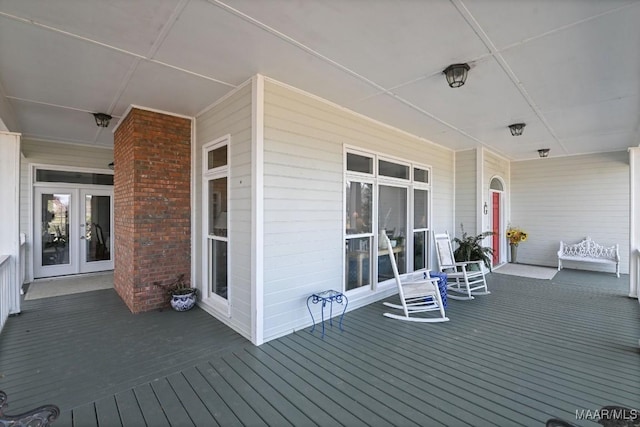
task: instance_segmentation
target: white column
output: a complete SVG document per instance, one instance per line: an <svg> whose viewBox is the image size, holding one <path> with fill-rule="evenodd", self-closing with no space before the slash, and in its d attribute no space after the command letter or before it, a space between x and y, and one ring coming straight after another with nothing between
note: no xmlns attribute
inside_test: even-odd
<svg viewBox="0 0 640 427"><path fill-rule="evenodd" d="M20 214L19 199L20 177L20 134L7 132L0 132L0 200L3 206L0 210L0 255L7 255L11 256L10 265L10 278L11 282L10 293L10 314L20 313L20 291L21 287L20 278L20 233L19 220Z"/></svg>
<svg viewBox="0 0 640 427"><path fill-rule="evenodd" d="M629 245L629 269L630 287L629 296L635 298L639 298L638 287L638 283L639 279L638 274L640 252L640 147L633 147L629 149L630 159L630 213L629 234L630 238Z"/></svg>

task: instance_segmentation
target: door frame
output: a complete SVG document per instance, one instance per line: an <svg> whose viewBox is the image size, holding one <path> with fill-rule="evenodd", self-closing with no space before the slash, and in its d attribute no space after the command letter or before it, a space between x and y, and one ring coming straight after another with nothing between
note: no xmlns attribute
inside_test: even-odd
<svg viewBox="0 0 640 427"><path fill-rule="evenodd" d="M499 209L498 230L499 235L498 242L498 253L499 251L498 265L505 263L507 260L506 248L504 232L505 228L505 191L503 190L489 189L489 198L490 204L488 221L490 226L490 230L494 231L493 225L494 221L493 215L494 209L494 194L498 194L498 204L499 202L498 211ZM504 187L504 182L498 177L494 177L499 179ZM491 242L493 249L493 238Z"/></svg>
<svg viewBox="0 0 640 427"><path fill-rule="evenodd" d="M21 207L21 217L26 216L26 220L27 228L22 230L27 233L27 254L26 258L27 266L27 274L25 278L25 282L29 282L35 280L35 255L36 257L34 231L36 226L35 207L36 188L45 187L60 189L65 188L79 188L106 189L113 190L115 186L103 185L77 184L58 182L40 182L36 181L36 173L37 169L56 170L70 172L80 172L113 175L114 170L106 168L94 168L70 166L41 163L27 163L25 170L27 177L24 182L27 186L26 192L28 195L27 199L26 212L22 210L24 206ZM112 198L111 227L113 235L113 223L114 219L113 202L113 195ZM110 244L113 255L114 236L112 236Z"/></svg>

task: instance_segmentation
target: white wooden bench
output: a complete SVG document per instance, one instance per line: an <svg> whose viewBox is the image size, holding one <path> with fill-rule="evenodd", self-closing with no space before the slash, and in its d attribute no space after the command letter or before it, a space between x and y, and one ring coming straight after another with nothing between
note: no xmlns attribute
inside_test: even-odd
<svg viewBox="0 0 640 427"><path fill-rule="evenodd" d="M562 270L562 261L575 261L588 262L602 264L615 264L616 270L616 276L620 278L619 261L620 263L619 248L618 244L609 247L605 247L595 242L589 237L580 242L573 244L567 244L560 240L560 248L558 252L558 270Z"/></svg>

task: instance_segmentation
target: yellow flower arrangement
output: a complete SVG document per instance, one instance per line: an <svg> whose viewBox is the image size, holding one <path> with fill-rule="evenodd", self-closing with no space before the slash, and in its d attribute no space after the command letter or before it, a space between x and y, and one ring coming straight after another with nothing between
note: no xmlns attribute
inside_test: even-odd
<svg viewBox="0 0 640 427"><path fill-rule="evenodd" d="M506 233L506 237L511 245L517 245L522 242L526 241L528 236L526 232L519 228L509 226Z"/></svg>

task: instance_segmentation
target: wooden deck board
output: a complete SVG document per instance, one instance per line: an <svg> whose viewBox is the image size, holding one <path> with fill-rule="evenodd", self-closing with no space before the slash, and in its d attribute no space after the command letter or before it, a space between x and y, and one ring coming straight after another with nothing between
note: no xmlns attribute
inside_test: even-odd
<svg viewBox="0 0 640 427"><path fill-rule="evenodd" d="M123 427L132 427L143 426L145 423L143 415L133 390L127 390L115 395L119 416Z"/></svg>
<svg viewBox="0 0 640 427"><path fill-rule="evenodd" d="M493 294L470 301L449 301L449 323L419 324L385 318L381 314L389 310L379 302L345 314L344 331L328 327L325 338L308 332L308 328L256 347L199 309L184 313L165 311L132 316L112 290L27 302L23 315L10 318L0 338L0 388L8 393L12 413L48 403L59 404L63 413L55 425L66 426L210 425L215 426L319 425L323 426L406 425L541 426L549 418L560 417L582 426L597 426L591 421L575 420L576 410L595 410L609 404L640 408L640 350L640 311L637 301L627 298L618 281L604 276L606 286L598 287L598 274L566 273L549 281L490 274L488 283ZM184 334L185 326L190 330L204 330L207 334Z"/></svg>

